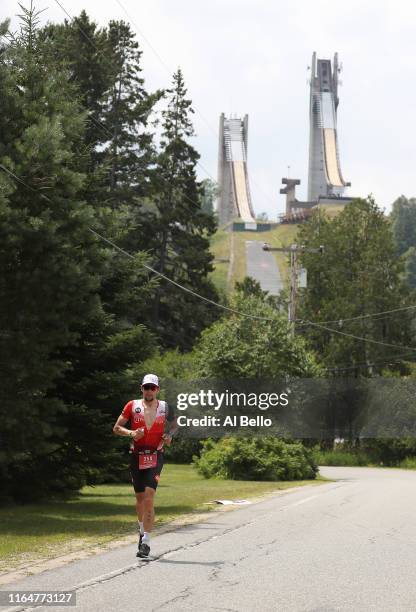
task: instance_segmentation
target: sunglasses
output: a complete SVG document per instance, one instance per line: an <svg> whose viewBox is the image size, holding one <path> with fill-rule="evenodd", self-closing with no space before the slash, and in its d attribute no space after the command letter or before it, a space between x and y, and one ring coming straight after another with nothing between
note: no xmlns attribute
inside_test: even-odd
<svg viewBox="0 0 416 612"><path fill-rule="evenodd" d="M144 386L143 384L143 389L146 390L151 390L153 391L157 389L158 387L156 385L152 384L145 384Z"/></svg>

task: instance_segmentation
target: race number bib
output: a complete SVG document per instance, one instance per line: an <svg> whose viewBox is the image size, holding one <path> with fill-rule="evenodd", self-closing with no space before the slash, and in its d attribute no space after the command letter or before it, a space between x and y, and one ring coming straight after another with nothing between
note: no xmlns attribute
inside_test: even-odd
<svg viewBox="0 0 416 612"><path fill-rule="evenodd" d="M139 470L142 469L153 468L157 466L157 452L152 452L154 453L143 454L139 454Z"/></svg>

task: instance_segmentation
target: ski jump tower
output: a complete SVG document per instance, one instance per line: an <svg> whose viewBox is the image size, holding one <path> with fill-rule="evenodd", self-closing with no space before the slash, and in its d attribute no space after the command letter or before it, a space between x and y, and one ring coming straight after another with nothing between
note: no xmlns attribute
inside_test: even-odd
<svg viewBox="0 0 416 612"><path fill-rule="evenodd" d="M332 68L330 60L317 59L315 51L312 57L310 88L310 130L309 153L308 190L308 201L317 201L321 198L339 198L343 196L346 187L351 185L344 181L341 171L339 155L337 132L338 76L340 70L338 63L338 54L335 53Z"/></svg>
<svg viewBox="0 0 416 612"><path fill-rule="evenodd" d="M247 223L254 223L255 219L250 192L247 167L247 147L248 125L248 115L246 114L243 119L239 118L225 118L224 113L220 115L219 132L218 181L220 191L217 203L217 210L220 226L237 218Z"/></svg>

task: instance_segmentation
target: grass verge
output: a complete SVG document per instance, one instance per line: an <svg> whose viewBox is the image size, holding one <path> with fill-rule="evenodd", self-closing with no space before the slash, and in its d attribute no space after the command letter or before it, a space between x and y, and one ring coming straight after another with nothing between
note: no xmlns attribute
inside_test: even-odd
<svg viewBox="0 0 416 612"><path fill-rule="evenodd" d="M134 495L131 485L111 484L92 487L85 487L77 498L67 501L51 501L47 503L4 507L0 509L1 538L0 543L0 571L9 571L23 564L30 564L32 559L49 558L83 549L88 546L104 544L112 540L134 533L135 523ZM156 521L159 525L184 514L212 509L204 503L217 499L237 499L261 496L270 492L308 484L320 484L325 478L310 481L274 482L207 480L200 476L192 466L167 464L164 468L156 499Z"/></svg>

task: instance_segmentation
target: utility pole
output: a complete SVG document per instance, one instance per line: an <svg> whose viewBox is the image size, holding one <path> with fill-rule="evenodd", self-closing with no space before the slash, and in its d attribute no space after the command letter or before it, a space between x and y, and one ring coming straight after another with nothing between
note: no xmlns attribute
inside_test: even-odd
<svg viewBox="0 0 416 612"><path fill-rule="evenodd" d="M321 245L317 248L309 248L304 245L293 244L288 247L272 247L266 243L262 246L264 251L279 252L290 252L290 266L291 270L290 279L290 297L288 307L288 319L292 326L292 334L294 336L296 315L296 304L298 284L298 277L297 254L298 252L317 253L323 254L325 246Z"/></svg>

